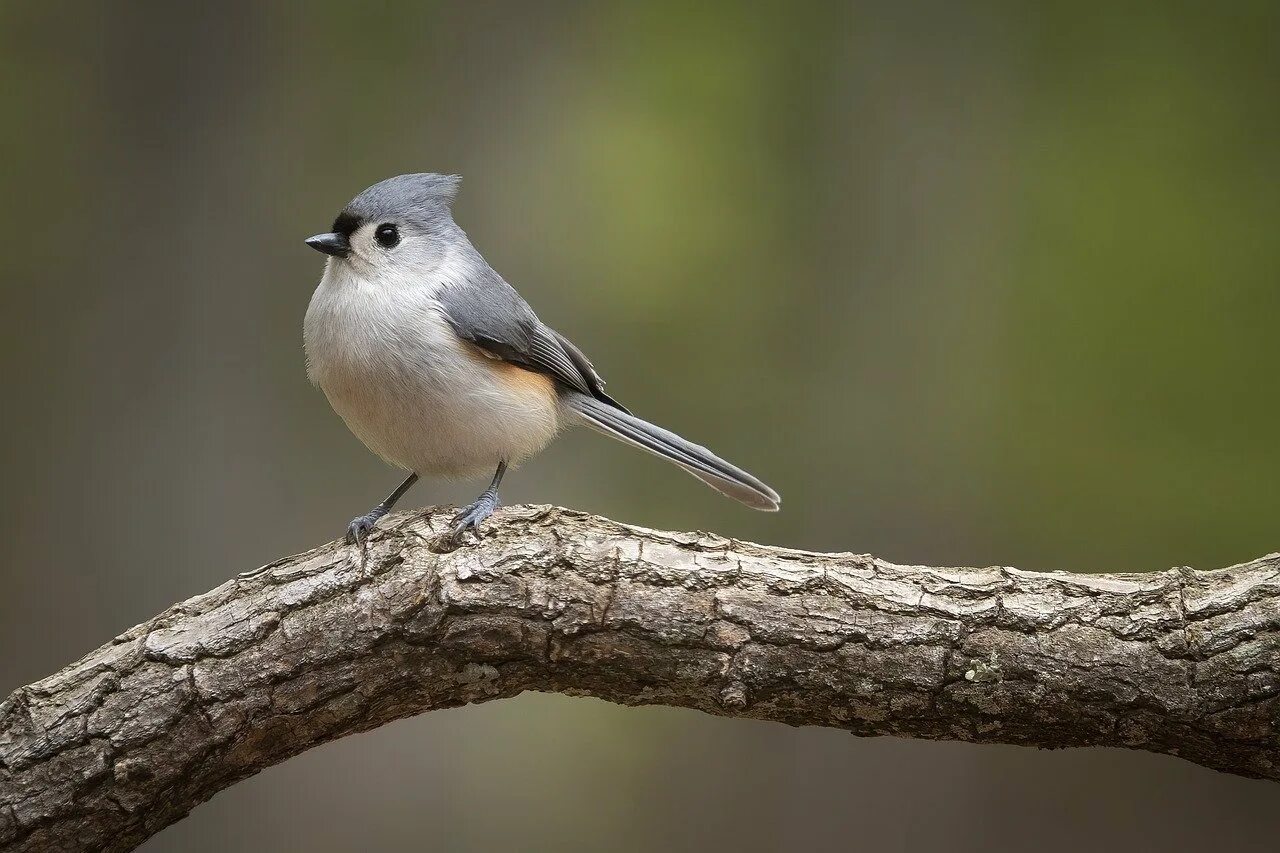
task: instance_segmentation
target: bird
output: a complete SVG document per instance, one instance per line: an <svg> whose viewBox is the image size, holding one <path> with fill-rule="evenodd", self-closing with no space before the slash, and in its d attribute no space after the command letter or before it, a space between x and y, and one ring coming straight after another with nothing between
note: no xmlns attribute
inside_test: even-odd
<svg viewBox="0 0 1280 853"><path fill-rule="evenodd" d="M384 461L409 473L384 501L348 524L345 543L363 546L373 529L422 475L455 480L493 475L484 493L454 516L446 536L456 542L479 527L498 507L498 489L508 469L544 449L566 425L580 424L666 459L723 494L759 511L778 511L780 495L756 477L674 433L635 416L605 391L605 382L583 352L567 338L542 322L516 290L488 264L453 218L452 208L462 180L458 175L418 173L390 177L364 189L342 208L329 231L307 238L305 244L327 256L324 271L305 314L303 334L308 376L355 436Z"/></svg>

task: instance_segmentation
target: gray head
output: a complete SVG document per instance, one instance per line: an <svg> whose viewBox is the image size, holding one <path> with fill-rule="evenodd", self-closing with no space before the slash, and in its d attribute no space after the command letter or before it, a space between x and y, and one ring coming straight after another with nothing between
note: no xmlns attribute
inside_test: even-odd
<svg viewBox="0 0 1280 853"><path fill-rule="evenodd" d="M378 268L390 264L402 266L439 257L442 242L456 234L450 208L461 182L460 176L429 173L418 173L396 176L372 185L360 193L345 206L334 221L331 232L313 236L305 241L311 247L332 257L350 261L364 267Z"/></svg>

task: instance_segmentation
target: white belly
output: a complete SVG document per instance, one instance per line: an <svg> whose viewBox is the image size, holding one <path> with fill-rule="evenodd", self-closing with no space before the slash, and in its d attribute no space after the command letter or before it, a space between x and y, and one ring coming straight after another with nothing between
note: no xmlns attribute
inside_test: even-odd
<svg viewBox="0 0 1280 853"><path fill-rule="evenodd" d="M329 282L327 277L312 299L304 328L309 374L353 433L372 451L396 466L425 475L455 478L487 475L504 459L514 465L541 449L557 434L560 407L550 378L488 358L456 336L435 300L418 293L387 298L385 292L353 281Z"/></svg>

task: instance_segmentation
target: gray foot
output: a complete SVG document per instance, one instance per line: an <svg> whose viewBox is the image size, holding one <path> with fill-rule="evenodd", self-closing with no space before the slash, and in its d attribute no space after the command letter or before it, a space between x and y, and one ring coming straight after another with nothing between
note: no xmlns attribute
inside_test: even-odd
<svg viewBox="0 0 1280 853"><path fill-rule="evenodd" d="M495 494L485 493L471 504L460 511L453 519L450 537L456 544L466 531L476 529L478 525L491 516L498 504L498 499Z"/></svg>
<svg viewBox="0 0 1280 853"><path fill-rule="evenodd" d="M345 541L347 545L363 545L368 536L378 522L386 513L376 509L351 521L346 532Z"/></svg>

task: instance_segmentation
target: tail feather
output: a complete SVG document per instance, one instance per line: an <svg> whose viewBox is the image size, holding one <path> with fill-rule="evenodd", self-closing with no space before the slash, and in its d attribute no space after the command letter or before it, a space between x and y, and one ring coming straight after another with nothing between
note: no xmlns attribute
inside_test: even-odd
<svg viewBox="0 0 1280 853"><path fill-rule="evenodd" d="M706 448L692 443L669 431L649 423L607 403L577 392L564 393L564 401L567 407L578 415L584 424L614 438L667 459L720 492L754 509L765 511L777 511L780 507L780 497L773 489L749 473L720 458Z"/></svg>

